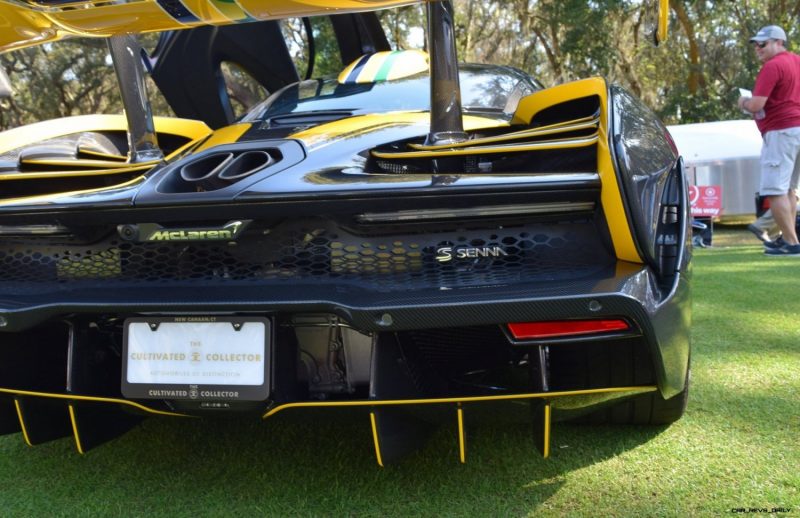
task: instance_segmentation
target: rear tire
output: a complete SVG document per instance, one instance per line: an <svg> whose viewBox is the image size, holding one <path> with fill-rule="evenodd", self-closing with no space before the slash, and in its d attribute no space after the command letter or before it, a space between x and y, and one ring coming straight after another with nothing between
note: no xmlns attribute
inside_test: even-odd
<svg viewBox="0 0 800 518"><path fill-rule="evenodd" d="M651 425L667 425L679 420L683 415L687 406L689 393L690 371L687 370L687 376L684 388L680 393L668 399L664 399L658 391L636 396L621 402L579 418L576 422L596 424Z"/></svg>
<svg viewBox="0 0 800 518"><path fill-rule="evenodd" d="M551 347L551 371L555 390L567 390L581 388L600 388L614 386L638 386L655 384L655 378L649 353L644 350L644 343L634 340L625 340L618 342L588 347L584 344L571 350L564 346ZM575 418L574 422L592 424L663 425L673 423L682 417L687 406L690 380L690 369L688 365L684 388L680 393L665 400L658 391L631 397L617 403L611 402L599 409Z"/></svg>
<svg viewBox="0 0 800 518"><path fill-rule="evenodd" d="M651 408L651 415L649 421L641 424L661 425L673 423L682 417L687 407L691 375L690 365L687 369L687 375L683 391L669 399L664 399L659 392L655 392L649 395L651 400L649 404Z"/></svg>

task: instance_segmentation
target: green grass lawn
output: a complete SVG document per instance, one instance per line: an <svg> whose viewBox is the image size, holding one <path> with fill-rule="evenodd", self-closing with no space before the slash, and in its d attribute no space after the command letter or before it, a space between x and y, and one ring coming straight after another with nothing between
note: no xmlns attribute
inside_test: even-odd
<svg viewBox="0 0 800 518"><path fill-rule="evenodd" d="M361 415L283 413L265 422L151 418L123 437L80 456L67 438L30 449L17 434L0 438L0 516L306 516L681 516L732 515L732 508L791 508L781 516L800 516L800 259L765 257L753 241L722 233L717 247L696 251L694 265L693 379L688 411L683 419L669 427L644 428L555 424L551 459L540 459L527 426L483 425L470 440L467 465L460 465L454 428L441 428L422 452L384 470L375 465L368 419Z"/></svg>

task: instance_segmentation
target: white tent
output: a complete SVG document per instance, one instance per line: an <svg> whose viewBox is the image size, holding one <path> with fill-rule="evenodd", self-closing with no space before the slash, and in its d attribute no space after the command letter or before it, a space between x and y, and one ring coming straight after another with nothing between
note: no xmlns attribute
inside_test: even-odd
<svg viewBox="0 0 800 518"><path fill-rule="evenodd" d="M685 163L690 183L700 186L717 185L721 187L722 197L722 217L736 217L753 215L755 210L754 197L759 187L759 160L762 138L753 120L737 120L670 126L668 128Z"/></svg>
<svg viewBox="0 0 800 518"><path fill-rule="evenodd" d="M740 158L757 158L760 154L762 138L753 120L737 120L669 126L668 128L685 162L694 164Z"/></svg>

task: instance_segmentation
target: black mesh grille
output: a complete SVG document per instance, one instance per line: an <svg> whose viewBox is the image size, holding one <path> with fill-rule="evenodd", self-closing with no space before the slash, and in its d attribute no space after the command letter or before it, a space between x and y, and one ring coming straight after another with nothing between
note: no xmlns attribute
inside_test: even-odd
<svg viewBox="0 0 800 518"><path fill-rule="evenodd" d="M14 244L7 241L0 249L0 283L7 292L16 288L26 292L81 287L143 286L148 284L186 286L271 284L278 283L345 284L385 291L396 291L429 288L443 289L505 284L518 282L578 279L590 275L611 263L612 259L600 244L595 227L589 222L552 225L528 224L505 228L499 226L456 231L364 236L346 230L330 222L309 220L304 222L279 224L272 227L254 225L234 243L192 242L131 243L114 236L90 245L45 245L42 238ZM454 258L444 263L437 259L447 247Z"/></svg>
<svg viewBox="0 0 800 518"><path fill-rule="evenodd" d="M433 329L405 332L400 335L407 347L414 347L422 358L436 371L449 375L470 370L507 364L512 357L509 342L498 325L487 327L470 327Z"/></svg>

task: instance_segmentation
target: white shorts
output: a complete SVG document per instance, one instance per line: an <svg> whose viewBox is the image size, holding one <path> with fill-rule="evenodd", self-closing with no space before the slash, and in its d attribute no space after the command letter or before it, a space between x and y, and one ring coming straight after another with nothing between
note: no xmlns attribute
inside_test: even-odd
<svg viewBox="0 0 800 518"><path fill-rule="evenodd" d="M761 174L759 194L764 195L780 195L785 194L791 189L797 189L800 178L800 127L770 131L765 133L760 158Z"/></svg>

